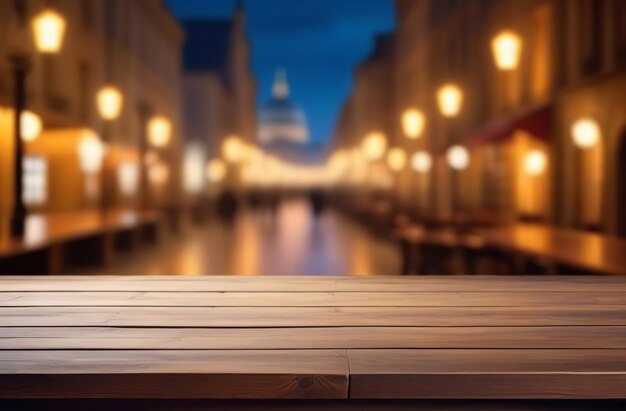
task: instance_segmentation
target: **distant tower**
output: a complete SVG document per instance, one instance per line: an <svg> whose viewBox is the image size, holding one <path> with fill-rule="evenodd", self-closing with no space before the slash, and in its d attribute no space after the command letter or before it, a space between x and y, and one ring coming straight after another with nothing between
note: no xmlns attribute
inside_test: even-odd
<svg viewBox="0 0 626 411"><path fill-rule="evenodd" d="M285 69L276 69L275 79L273 87L273 98L260 110L260 119L259 138L260 142L264 144L282 141L295 143L306 144L309 138L308 128L304 112L294 103L289 98L289 87Z"/></svg>

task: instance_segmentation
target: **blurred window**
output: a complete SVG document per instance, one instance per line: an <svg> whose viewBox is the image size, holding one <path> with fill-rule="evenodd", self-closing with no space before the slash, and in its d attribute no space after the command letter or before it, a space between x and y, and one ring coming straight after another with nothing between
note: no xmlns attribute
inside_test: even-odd
<svg viewBox="0 0 626 411"><path fill-rule="evenodd" d="M26 205L38 206L47 203L48 179L48 168L46 160L42 157L38 156L25 156L23 160L23 199Z"/></svg>

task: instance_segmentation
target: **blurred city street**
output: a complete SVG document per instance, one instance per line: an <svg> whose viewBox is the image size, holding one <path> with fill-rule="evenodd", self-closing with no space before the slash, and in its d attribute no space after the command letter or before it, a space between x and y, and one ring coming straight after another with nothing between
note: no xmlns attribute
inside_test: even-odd
<svg viewBox="0 0 626 411"><path fill-rule="evenodd" d="M132 253L119 254L110 266L73 272L71 274L120 275L302 275L316 276L337 275L394 275L400 273L400 258L397 246L387 239L377 239L361 225L332 210L327 211L316 220L307 201L294 199L283 202L273 217L269 211L242 211L231 227L215 219L186 230L179 236L169 235L155 246L142 248Z"/></svg>

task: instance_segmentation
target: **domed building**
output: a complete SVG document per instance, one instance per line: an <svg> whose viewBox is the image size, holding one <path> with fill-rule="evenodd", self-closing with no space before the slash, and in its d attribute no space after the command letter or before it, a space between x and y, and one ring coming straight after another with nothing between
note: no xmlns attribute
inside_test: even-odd
<svg viewBox="0 0 626 411"><path fill-rule="evenodd" d="M260 125L258 134L259 142L264 145L282 142L302 144L306 144L309 139L309 133L305 115L298 105L292 102L289 97L289 87L285 71L280 69L276 73L275 81L273 87L273 98L260 110L259 121Z"/></svg>

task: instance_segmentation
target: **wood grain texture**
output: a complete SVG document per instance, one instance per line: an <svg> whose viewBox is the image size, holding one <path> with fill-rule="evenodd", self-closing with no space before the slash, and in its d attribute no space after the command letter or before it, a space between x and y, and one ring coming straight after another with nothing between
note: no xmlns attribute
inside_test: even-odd
<svg viewBox="0 0 626 411"><path fill-rule="evenodd" d="M434 276L412 277L370 277L366 278L336 277L250 277L224 276L190 277L163 276L147 277L89 277L85 276L37 277L1 276L0 281L0 291L10 292L93 291L124 292L147 292L151 291L172 292L362 292L465 292L522 291L541 292L574 291L590 293L597 292L626 292L626 277L590 277L582 276L532 277L496 276L463 276L441 277Z"/></svg>
<svg viewBox="0 0 626 411"><path fill-rule="evenodd" d="M347 398L348 368L345 351L217 351L169 351L0 351L0 398L234 398L285 398Z"/></svg>
<svg viewBox="0 0 626 411"><path fill-rule="evenodd" d="M525 326L626 325L626 306L556 306L552 307L451 307L9 307L0 309L0 326L60 326L171 327L214 327L219 328L238 327L344 327L425 326L438 327L461 326Z"/></svg>
<svg viewBox="0 0 626 411"><path fill-rule="evenodd" d="M449 399L516 398L548 399L553 398L587 399L602 398L624 399L626 395L626 352L602 350L348 350L351 377L350 398L445 398Z"/></svg>
<svg viewBox="0 0 626 411"><path fill-rule="evenodd" d="M147 328L31 327L0 328L0 350L165 350L232 349L241 350L264 349L278 350L283 349L358 349L413 348L420 349L453 348L588 349L626 349L626 327L562 327L346 327L324 328Z"/></svg>
<svg viewBox="0 0 626 411"><path fill-rule="evenodd" d="M600 293L580 292L564 292L560 291L539 293L526 291L514 292L497 291L491 292L398 292L391 293L373 292L266 292L262 293L244 292L137 292L0 292L0 307L57 306L66 306L169 307L389 307L426 307L430 306L443 307L458 306L489 307L579 305L619 305L626 306L626 293L609 291Z"/></svg>
<svg viewBox="0 0 626 411"><path fill-rule="evenodd" d="M626 399L626 277L457 277L367 278L121 277L52 277L40 278L0 277L0 398L243 399L484 399Z"/></svg>

